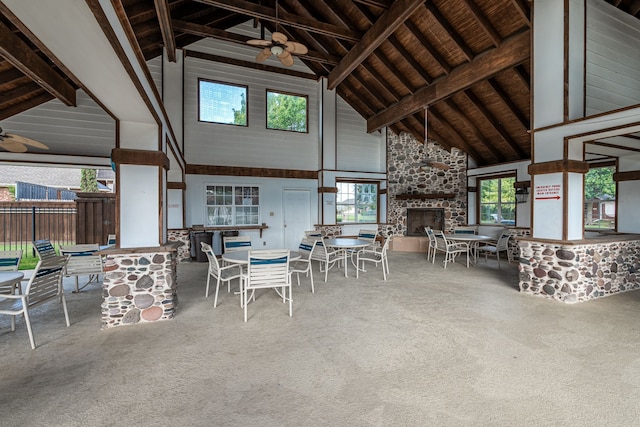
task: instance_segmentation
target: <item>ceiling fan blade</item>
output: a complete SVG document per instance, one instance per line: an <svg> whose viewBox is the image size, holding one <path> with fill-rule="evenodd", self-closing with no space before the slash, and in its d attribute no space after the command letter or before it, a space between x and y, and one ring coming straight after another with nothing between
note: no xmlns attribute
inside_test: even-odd
<svg viewBox="0 0 640 427"><path fill-rule="evenodd" d="M272 55L271 49L267 47L268 48L263 49L256 57L256 61L259 62L263 62Z"/></svg>
<svg viewBox="0 0 640 427"><path fill-rule="evenodd" d="M11 139L7 140L11 142L16 142L22 144L31 146L47 150L50 148L48 146L38 141L19 135L8 133L5 136L5 142L9 137Z"/></svg>
<svg viewBox="0 0 640 427"><path fill-rule="evenodd" d="M287 43L288 39L286 35L282 33L278 32L274 32L273 34L272 32L272 40L277 43L282 44L283 44Z"/></svg>
<svg viewBox="0 0 640 427"><path fill-rule="evenodd" d="M289 41L285 43L285 50L286 50L291 53L296 54L307 54L308 50L306 46L300 43L291 41Z"/></svg>
<svg viewBox="0 0 640 427"><path fill-rule="evenodd" d="M27 151L27 147L25 145L15 141L4 139L6 140L0 141L0 148L2 148L6 150L7 151L17 153L23 153Z"/></svg>
<svg viewBox="0 0 640 427"><path fill-rule="evenodd" d="M272 42L267 40L257 39L251 39L253 40L248 40L246 43L253 46L271 46Z"/></svg>
<svg viewBox="0 0 640 427"><path fill-rule="evenodd" d="M289 52L285 50L278 56L278 57L283 65L287 66L291 66L294 63L293 58Z"/></svg>

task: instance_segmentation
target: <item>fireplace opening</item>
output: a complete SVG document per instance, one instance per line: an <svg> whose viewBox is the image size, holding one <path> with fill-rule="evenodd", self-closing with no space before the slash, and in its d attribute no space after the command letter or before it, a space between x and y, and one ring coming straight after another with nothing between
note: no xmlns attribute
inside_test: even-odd
<svg viewBox="0 0 640 427"><path fill-rule="evenodd" d="M444 208L412 208L407 210L407 236L425 236L426 234L424 227L429 226L433 229L440 230L444 230Z"/></svg>

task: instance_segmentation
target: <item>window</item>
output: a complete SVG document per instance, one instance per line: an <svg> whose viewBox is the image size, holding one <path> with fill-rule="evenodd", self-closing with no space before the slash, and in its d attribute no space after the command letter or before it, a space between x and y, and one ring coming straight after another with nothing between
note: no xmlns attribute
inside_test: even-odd
<svg viewBox="0 0 640 427"><path fill-rule="evenodd" d="M479 179L478 191L480 196L479 199L480 224L492 224L515 225L515 214L516 202L514 185L515 181L515 176Z"/></svg>
<svg viewBox="0 0 640 427"><path fill-rule="evenodd" d="M595 165L591 165L584 179L585 199L585 217L584 221L585 229L589 230L594 229L615 229L616 215L616 184L612 177L615 170L615 166L599 166Z"/></svg>
<svg viewBox="0 0 640 427"><path fill-rule="evenodd" d="M378 183L352 182L337 182L338 194L337 192L336 215L336 223L378 223Z"/></svg>
<svg viewBox="0 0 640 427"><path fill-rule="evenodd" d="M260 225L259 198L259 187L249 186L217 185L206 185L206 226L225 226L256 225Z"/></svg>
<svg viewBox="0 0 640 427"><path fill-rule="evenodd" d="M247 87L244 86L199 79L199 121L243 126L247 126Z"/></svg>
<svg viewBox="0 0 640 427"><path fill-rule="evenodd" d="M307 119L308 115L307 100L307 96L282 93L267 90L267 129L283 130L306 133L308 132L308 124Z"/></svg>

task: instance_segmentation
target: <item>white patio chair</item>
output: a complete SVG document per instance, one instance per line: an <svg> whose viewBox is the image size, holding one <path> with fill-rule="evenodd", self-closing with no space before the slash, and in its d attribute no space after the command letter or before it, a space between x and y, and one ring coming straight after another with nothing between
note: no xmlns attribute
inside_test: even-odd
<svg viewBox="0 0 640 427"><path fill-rule="evenodd" d="M22 250L0 251L0 271L18 271L18 270L22 255ZM22 289L20 285L20 281L19 281L11 285L5 286L0 286L0 294L14 294L16 293L21 294L22 293Z"/></svg>
<svg viewBox="0 0 640 427"><path fill-rule="evenodd" d="M107 244L108 246L112 246L116 244L116 234L110 234L108 235Z"/></svg>
<svg viewBox="0 0 640 427"><path fill-rule="evenodd" d="M486 244L478 247L478 251L480 254L484 253L486 262L489 254L496 256L499 268L500 268L500 252L506 252L507 256L507 259L509 263L512 261L511 257L511 253L509 249L509 241L512 235L510 230L506 230L501 233L496 244Z"/></svg>
<svg viewBox="0 0 640 427"><path fill-rule="evenodd" d="M12 315L11 324L11 330L15 332L15 318L23 313L26 324L32 349L36 347L31 325L29 314L29 309L44 303L50 300L60 298L62 303L67 327L69 327L70 323L62 285L62 281L64 270L68 257L66 256L53 256L39 261L26 287L24 294L20 295L12 295L6 294L0 295L0 314Z"/></svg>
<svg viewBox="0 0 640 427"><path fill-rule="evenodd" d="M252 250L251 244L251 240L250 236L223 236L223 243L224 251L227 252L246 250Z"/></svg>
<svg viewBox="0 0 640 427"><path fill-rule="evenodd" d="M435 238L433 234L433 231L430 226L426 226L425 228L424 226L425 233L426 233L429 240L426 253L427 257L427 260L431 260L434 258L436 249L436 242Z"/></svg>
<svg viewBox="0 0 640 427"><path fill-rule="evenodd" d="M32 242L34 248L37 254L40 259L45 259L51 257L57 256L55 249L51 243L48 239L37 240Z"/></svg>
<svg viewBox="0 0 640 427"><path fill-rule="evenodd" d="M282 297L283 303L289 300L289 315L292 316L292 298L291 275L289 271L289 257L290 253L288 249L262 250L250 251L246 274L243 277L243 282L242 291L244 307L244 321L247 322L247 307L250 299L255 300L255 291L261 289L273 289Z"/></svg>
<svg viewBox="0 0 640 427"><path fill-rule="evenodd" d="M462 254L466 254L466 267L469 268L469 256L470 248L468 242L456 242L454 243L447 240L445 234L440 230L433 230L437 245L436 249L445 252L444 265L445 270L448 262L455 262L456 256ZM435 261L435 254L434 259Z"/></svg>
<svg viewBox="0 0 640 427"><path fill-rule="evenodd" d="M315 293L314 287L312 265L312 256L318 240L310 237L305 237L300 243L298 251L302 257L298 260L294 261L291 265L290 272L296 274L298 287L300 284L300 273L310 277L311 287L312 293Z"/></svg>
<svg viewBox="0 0 640 427"><path fill-rule="evenodd" d="M377 236L378 232L377 229L370 229L372 230L364 229L360 229L358 235L358 239L371 241L371 245L368 247L373 247L377 246L376 241Z"/></svg>
<svg viewBox="0 0 640 427"><path fill-rule="evenodd" d="M455 234L477 234L477 228L473 226L455 226L453 232Z"/></svg>
<svg viewBox="0 0 640 427"><path fill-rule="evenodd" d="M363 249L357 253L356 276L358 279L360 270L365 271L365 262L370 262L374 263L376 267L380 264L382 265L383 278L386 282L387 275L389 272L387 252L390 240L390 237L386 237L381 248L370 248L368 247Z"/></svg>
<svg viewBox="0 0 640 427"><path fill-rule="evenodd" d="M213 252L211 245L200 241L202 250L208 258L209 265L208 270L205 297L209 297L210 281L211 277L216 278L216 287L214 301L214 309L217 305L220 283L227 283L228 292L230 292L230 284L232 279L238 279L239 283L239 291L241 295L242 285L241 280L242 272L240 264L233 264L221 267L216 256ZM241 296L241 305L242 303L242 294Z"/></svg>
<svg viewBox="0 0 640 427"><path fill-rule="evenodd" d="M322 240L317 240L315 248L312 254L311 259L319 262L319 268L320 272L324 272L325 276L324 281L327 283L328 271L335 266L340 264L343 259L343 254L342 250L337 250L332 248L328 248L324 245Z"/></svg>
<svg viewBox="0 0 640 427"><path fill-rule="evenodd" d="M309 231L305 231L305 237L322 238L323 238L322 232L319 230L307 230Z"/></svg>
<svg viewBox="0 0 640 427"><path fill-rule="evenodd" d="M102 256L95 253L99 250L99 244L81 244L77 245L60 246L60 254L70 256L65 268L64 276L69 277L75 277L75 294L93 282L99 283L99 276L103 273ZM88 276L88 280L83 286L79 287L79 276Z"/></svg>

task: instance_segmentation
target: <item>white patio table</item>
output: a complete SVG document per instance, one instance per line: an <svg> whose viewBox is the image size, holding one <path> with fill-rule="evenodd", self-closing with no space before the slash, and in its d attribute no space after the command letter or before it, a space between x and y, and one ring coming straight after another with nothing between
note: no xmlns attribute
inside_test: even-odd
<svg viewBox="0 0 640 427"><path fill-rule="evenodd" d="M477 264L477 257L478 247L481 242L486 242L494 240L492 237L484 235L480 235L460 233L461 234L445 234L446 239L452 241L465 242L469 244L470 251L472 252L473 260L473 264Z"/></svg>
<svg viewBox="0 0 640 427"><path fill-rule="evenodd" d="M344 271L345 277L348 277L347 258L351 249L352 254L356 251L365 247L371 245L372 241L368 240L353 238L331 238L329 239L325 239L322 241L325 246L334 248L342 250L344 255ZM353 262L354 267L357 268L359 267Z"/></svg>

